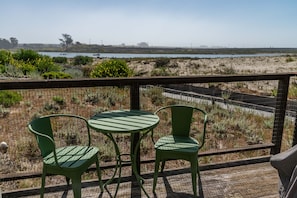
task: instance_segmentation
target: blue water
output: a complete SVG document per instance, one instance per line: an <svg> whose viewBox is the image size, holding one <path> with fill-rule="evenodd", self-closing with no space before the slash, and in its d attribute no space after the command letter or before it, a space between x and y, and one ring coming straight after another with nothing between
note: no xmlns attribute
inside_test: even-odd
<svg viewBox="0 0 297 198"><path fill-rule="evenodd" d="M102 58L158 58L162 57L171 58L217 58L238 57L252 57L275 56L282 55L277 53L273 53L267 54L268 53L260 54L141 54L111 53L94 53L82 53L62 52L64 53L58 52L39 52L39 54L46 55L52 57L61 57L72 58L76 56L85 56L97 58L99 57Z"/></svg>

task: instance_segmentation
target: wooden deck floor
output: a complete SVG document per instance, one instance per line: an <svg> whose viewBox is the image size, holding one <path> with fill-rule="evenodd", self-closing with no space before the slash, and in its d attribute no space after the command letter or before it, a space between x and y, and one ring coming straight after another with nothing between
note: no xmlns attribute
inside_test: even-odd
<svg viewBox="0 0 297 198"><path fill-rule="evenodd" d="M278 176L276 170L268 163L263 163L241 166L230 168L225 168L205 171L201 171L201 178L203 195L198 197L213 198L278 198ZM145 180L144 186L150 196L156 198L177 198L194 197L192 192L191 177L189 170L185 170L173 171L166 171L159 177L155 196L152 192L152 173L143 176L146 178ZM88 185L82 189L82 197L86 197L90 198L97 197L107 198L114 193L115 184L110 184L108 187L108 192L106 189L102 195L97 185ZM122 183L121 184L117 197L145 197L144 193L139 191L138 187L131 187L131 181L127 181ZM44 196L46 197L55 197L59 198L68 197L73 197L71 189L70 191L55 193L49 193ZM32 197L40 197L38 196L29 196Z"/></svg>

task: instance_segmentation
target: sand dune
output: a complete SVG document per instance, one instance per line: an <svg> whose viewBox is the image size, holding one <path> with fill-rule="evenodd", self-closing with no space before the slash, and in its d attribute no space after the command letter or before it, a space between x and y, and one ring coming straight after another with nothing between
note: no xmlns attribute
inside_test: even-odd
<svg viewBox="0 0 297 198"><path fill-rule="evenodd" d="M171 59L169 64L166 67L169 73L183 76L190 75L206 75L229 74L255 74L272 73L276 73L297 72L297 56L293 56L289 57L285 56L274 56L272 57L250 57L228 58L213 58L191 59ZM141 72L145 76L150 76L152 71L155 69L155 59L146 59L141 61L137 60L133 60L127 64L136 71Z"/></svg>

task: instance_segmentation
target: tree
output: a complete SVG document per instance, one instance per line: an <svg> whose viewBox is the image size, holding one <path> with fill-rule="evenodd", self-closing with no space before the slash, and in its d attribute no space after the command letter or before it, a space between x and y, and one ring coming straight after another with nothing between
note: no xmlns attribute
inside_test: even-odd
<svg viewBox="0 0 297 198"><path fill-rule="evenodd" d="M61 38L59 39L63 48L66 50L67 50L69 46L73 44L73 40L71 36L68 34L62 34L63 38L61 40Z"/></svg>
<svg viewBox="0 0 297 198"><path fill-rule="evenodd" d="M149 44L145 42L141 42L136 45L139 47L145 47L143 48L149 47Z"/></svg>
<svg viewBox="0 0 297 198"><path fill-rule="evenodd" d="M10 44L9 40L5 39L1 39L0 37L0 49L10 49L11 47L11 42Z"/></svg>
<svg viewBox="0 0 297 198"><path fill-rule="evenodd" d="M12 48L14 48L18 46L18 40L14 37L10 37L10 42L12 46Z"/></svg>

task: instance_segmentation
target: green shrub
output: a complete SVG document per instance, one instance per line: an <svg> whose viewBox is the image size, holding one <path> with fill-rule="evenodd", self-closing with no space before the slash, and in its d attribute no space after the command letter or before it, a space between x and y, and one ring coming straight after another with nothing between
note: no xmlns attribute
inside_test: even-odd
<svg viewBox="0 0 297 198"><path fill-rule="evenodd" d="M27 62L27 63L23 61L18 61L20 62L14 63L16 64L15 66L19 68L22 72L24 75L28 75L27 74L32 72L35 71L36 67L31 64L32 63Z"/></svg>
<svg viewBox="0 0 297 198"><path fill-rule="evenodd" d="M13 58L20 61L20 60L28 62L33 62L38 59L42 57L43 56L39 54L33 50L29 50L21 49L19 50L15 53L13 54Z"/></svg>
<svg viewBox="0 0 297 198"><path fill-rule="evenodd" d="M167 66L170 62L170 59L168 58L160 58L156 60L155 63L155 67L158 68Z"/></svg>
<svg viewBox="0 0 297 198"><path fill-rule="evenodd" d="M158 87L155 87L147 89L145 93L147 97L151 98L152 105L153 104L157 106L163 104L164 101L163 92L164 91L163 88Z"/></svg>
<svg viewBox="0 0 297 198"><path fill-rule="evenodd" d="M46 103L44 107L44 111L46 111L50 113L58 113L61 108L58 104L54 104Z"/></svg>
<svg viewBox="0 0 297 198"><path fill-rule="evenodd" d="M293 58L289 56L289 57L286 58L286 62L288 63L289 62L293 62L294 60L294 58Z"/></svg>
<svg viewBox="0 0 297 198"><path fill-rule="evenodd" d="M89 63L92 63L93 62L93 58L92 57L84 56L75 56L74 59L74 63L72 64L77 65L85 65Z"/></svg>
<svg viewBox="0 0 297 198"><path fill-rule="evenodd" d="M72 77L71 75L63 72L56 72L52 71L50 72L46 72L42 74L42 77L45 79L71 79Z"/></svg>
<svg viewBox="0 0 297 198"><path fill-rule="evenodd" d="M170 76L171 75L165 67L159 67L161 68L153 69L151 72L151 76Z"/></svg>
<svg viewBox="0 0 297 198"><path fill-rule="evenodd" d="M57 104L61 106L65 106L66 104L65 100L60 96L54 96L53 99L53 101Z"/></svg>
<svg viewBox="0 0 297 198"><path fill-rule="evenodd" d="M52 59L53 58L51 58L47 56L40 58L35 61L35 65L37 69L37 71L38 71L42 74L46 72L57 72L61 71L61 67L60 66L55 64Z"/></svg>
<svg viewBox="0 0 297 198"><path fill-rule="evenodd" d="M97 94L87 94L85 98L85 100L86 102L91 104L94 105L99 103L100 99L99 100L99 95Z"/></svg>
<svg viewBox="0 0 297 198"><path fill-rule="evenodd" d="M6 68L5 65L0 64L0 73L5 73L6 72Z"/></svg>
<svg viewBox="0 0 297 198"><path fill-rule="evenodd" d="M18 67L10 64L6 66L5 67L5 72L4 72L6 76L13 77L23 77L23 73L21 69Z"/></svg>
<svg viewBox="0 0 297 198"><path fill-rule="evenodd" d="M91 71L90 76L94 78L114 77L127 77L132 76L132 70L128 67L127 63L123 60L122 60L110 59L112 60L104 61L100 64L99 64Z"/></svg>
<svg viewBox="0 0 297 198"><path fill-rule="evenodd" d="M12 59L12 54L8 51L4 50L0 50L0 65L5 65L9 64Z"/></svg>
<svg viewBox="0 0 297 198"><path fill-rule="evenodd" d="M66 64L67 62L67 58L65 57L53 57L53 62L62 64Z"/></svg>
<svg viewBox="0 0 297 198"><path fill-rule="evenodd" d="M72 68L67 68L62 71L67 74L68 74L73 78L82 78L83 76L83 71L81 69L77 68L74 68L70 67Z"/></svg>
<svg viewBox="0 0 297 198"><path fill-rule="evenodd" d="M222 72L221 70L221 74L232 75L232 74L236 74L236 70L231 66L232 67L223 67Z"/></svg>
<svg viewBox="0 0 297 198"><path fill-rule="evenodd" d="M0 92L0 105L2 105L2 106L7 108L19 103L22 99L22 96L18 93L13 91L3 90L1 91Z"/></svg>

